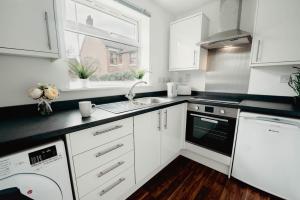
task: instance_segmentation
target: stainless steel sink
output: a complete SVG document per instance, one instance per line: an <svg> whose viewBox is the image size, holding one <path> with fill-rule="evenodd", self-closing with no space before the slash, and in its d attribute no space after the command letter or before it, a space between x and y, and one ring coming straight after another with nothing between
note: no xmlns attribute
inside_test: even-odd
<svg viewBox="0 0 300 200"><path fill-rule="evenodd" d="M139 98L135 99L132 101L125 101L113 103L98 105L96 107L113 113L117 114L131 111L144 108L147 107L157 105L166 103L171 102L171 100L166 98L158 97L145 97L143 98Z"/></svg>
<svg viewBox="0 0 300 200"><path fill-rule="evenodd" d="M166 98L156 97L146 97L142 98L134 99L133 102L134 104L143 105L150 105L161 104L171 102L171 100Z"/></svg>

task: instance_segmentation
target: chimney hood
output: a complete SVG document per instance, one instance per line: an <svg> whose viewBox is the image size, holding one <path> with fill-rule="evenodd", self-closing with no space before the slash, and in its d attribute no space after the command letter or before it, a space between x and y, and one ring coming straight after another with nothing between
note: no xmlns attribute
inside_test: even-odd
<svg viewBox="0 0 300 200"><path fill-rule="evenodd" d="M222 48L228 46L238 46L242 45L249 44L252 42L252 37L250 33L242 30L240 30L241 13L242 7L242 0L221 0L220 15L221 20L221 26L225 23L222 24L222 20L223 18L223 22L228 18L224 15L224 10L229 8L231 9L231 10L226 11L230 13L228 14L237 13L237 24L236 29L226 30L215 34L207 38L207 40L198 43L202 48L207 49L213 49ZM227 6L227 8L223 5L228 2L237 4L233 1L238 1L237 9L232 11L231 7L232 8L234 9L234 6ZM223 13L222 11L223 8Z"/></svg>

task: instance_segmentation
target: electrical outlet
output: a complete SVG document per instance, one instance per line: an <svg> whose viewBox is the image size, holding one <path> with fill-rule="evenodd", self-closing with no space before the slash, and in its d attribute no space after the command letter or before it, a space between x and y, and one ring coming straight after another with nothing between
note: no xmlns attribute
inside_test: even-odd
<svg viewBox="0 0 300 200"><path fill-rule="evenodd" d="M281 75L280 78L280 83L288 83L289 81L290 75Z"/></svg>

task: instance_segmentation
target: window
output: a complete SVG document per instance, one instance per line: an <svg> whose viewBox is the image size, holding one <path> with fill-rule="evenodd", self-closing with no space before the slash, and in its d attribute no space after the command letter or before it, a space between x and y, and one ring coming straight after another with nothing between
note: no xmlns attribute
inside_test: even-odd
<svg viewBox="0 0 300 200"><path fill-rule="evenodd" d="M95 72L90 79L94 84L99 85L107 82L132 81L136 79L136 71L149 71L149 18L135 11L121 5L113 5L114 9L110 9L112 5L106 4L119 4L115 2L104 0L66 0L65 23L65 47L66 57L70 59L76 59L80 61L90 62L86 65L92 66ZM71 82L77 79L70 73Z"/></svg>
<svg viewBox="0 0 300 200"><path fill-rule="evenodd" d="M109 51L109 65L112 66L121 65L122 63L122 58L121 49L111 49L107 50Z"/></svg>

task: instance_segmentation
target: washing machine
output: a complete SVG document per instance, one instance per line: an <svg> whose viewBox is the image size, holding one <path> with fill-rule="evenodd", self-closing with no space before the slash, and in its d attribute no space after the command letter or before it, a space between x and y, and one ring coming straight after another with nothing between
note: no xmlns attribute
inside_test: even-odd
<svg viewBox="0 0 300 200"><path fill-rule="evenodd" d="M41 146L0 158L0 200L69 200L73 200L71 185L64 143L61 140Z"/></svg>

